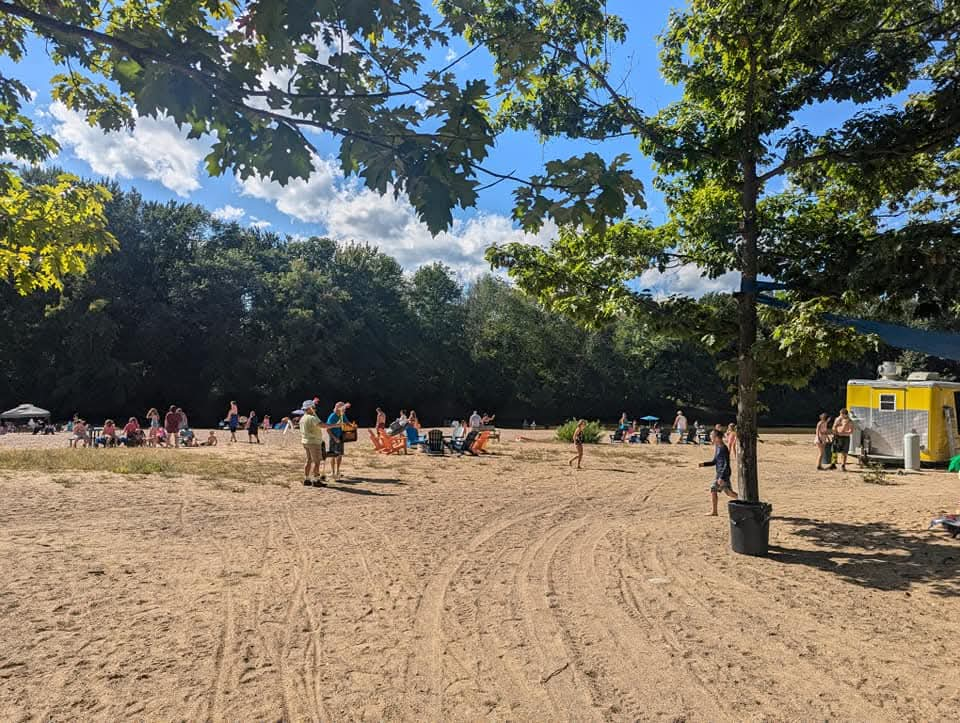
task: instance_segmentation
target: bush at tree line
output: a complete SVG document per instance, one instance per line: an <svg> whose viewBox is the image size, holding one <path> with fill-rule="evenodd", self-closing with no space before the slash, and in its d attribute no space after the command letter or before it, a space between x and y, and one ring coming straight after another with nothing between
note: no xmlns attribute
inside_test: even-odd
<svg viewBox="0 0 960 723"><path fill-rule="evenodd" d="M603 432L599 420L589 422L585 425L583 439L584 443L591 444L599 443ZM577 419L571 419L557 429L556 436L559 441L568 442L572 442L574 432L578 423Z"/></svg>

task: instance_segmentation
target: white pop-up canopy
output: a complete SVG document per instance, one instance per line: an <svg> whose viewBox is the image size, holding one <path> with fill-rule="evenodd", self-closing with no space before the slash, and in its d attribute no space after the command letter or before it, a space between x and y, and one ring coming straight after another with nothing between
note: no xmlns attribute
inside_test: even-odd
<svg viewBox="0 0 960 723"><path fill-rule="evenodd" d="M25 403L4 412L0 415L0 419L7 420L20 420L34 418L47 418L51 415L49 411L38 407L29 403Z"/></svg>

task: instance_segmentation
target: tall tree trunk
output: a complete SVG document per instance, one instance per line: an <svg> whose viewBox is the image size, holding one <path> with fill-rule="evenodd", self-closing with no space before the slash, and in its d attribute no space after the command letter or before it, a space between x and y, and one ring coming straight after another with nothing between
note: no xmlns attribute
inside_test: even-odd
<svg viewBox="0 0 960 723"><path fill-rule="evenodd" d="M742 222L741 268L743 281L738 300L739 337L738 342L738 403L737 426L740 451L738 458L738 487L740 498L747 501L759 502L757 455L757 371L754 356L754 346L757 336L757 319L756 282L758 271L758 258L757 243L758 235L757 214L758 184L755 158L749 153L742 162L744 176L741 203L742 207Z"/></svg>

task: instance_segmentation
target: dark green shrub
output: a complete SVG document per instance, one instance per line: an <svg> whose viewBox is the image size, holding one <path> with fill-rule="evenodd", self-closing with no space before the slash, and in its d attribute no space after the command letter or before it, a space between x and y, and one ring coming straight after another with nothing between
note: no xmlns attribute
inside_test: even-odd
<svg viewBox="0 0 960 723"><path fill-rule="evenodd" d="M599 443L603 433L601 426L599 421L588 421L584 429L584 443L593 444ZM556 433L556 437L559 441L568 442L572 442L574 432L579 420L571 419L558 428Z"/></svg>

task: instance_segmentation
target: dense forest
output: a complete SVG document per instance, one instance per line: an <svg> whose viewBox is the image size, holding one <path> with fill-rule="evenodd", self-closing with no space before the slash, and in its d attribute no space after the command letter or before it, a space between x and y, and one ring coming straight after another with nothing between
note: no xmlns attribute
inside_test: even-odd
<svg viewBox="0 0 960 723"><path fill-rule="evenodd" d="M717 374L715 361L698 344L653 336L630 317L591 332L556 314L548 313L503 280L490 274L464 285L439 262L407 274L391 257L364 243L339 245L325 238L294 239L218 221L198 205L147 202L136 192L113 187L106 214L120 248L93 261L86 275L70 278L63 292L18 296L10 286L0 283L0 403L5 408L26 400L51 409L57 419L78 412L92 420L142 414L151 406L181 405L197 424L213 424L223 415L230 399L237 399L244 413L252 408L278 418L315 394L328 405L339 399L352 400L357 419L369 423L378 404L392 414L413 407L428 425L478 409L497 414L499 423L518 425L524 418L551 425L574 415L612 421L625 409L631 415L671 416L678 405L700 420L732 420L730 385ZM775 386L764 391L767 424L811 423L817 411L842 406L846 378L872 373L879 355L823 370L802 391Z"/></svg>

